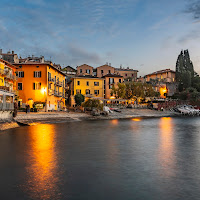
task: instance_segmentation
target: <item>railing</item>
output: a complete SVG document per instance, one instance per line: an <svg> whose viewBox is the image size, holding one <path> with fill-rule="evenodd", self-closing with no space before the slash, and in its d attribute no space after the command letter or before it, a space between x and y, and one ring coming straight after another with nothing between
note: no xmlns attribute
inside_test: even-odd
<svg viewBox="0 0 200 200"><path fill-rule="evenodd" d="M0 86L0 90L6 91L7 92L16 93L16 90L14 90L9 87L4 86Z"/></svg>
<svg viewBox="0 0 200 200"><path fill-rule="evenodd" d="M48 77L48 81L51 82L55 82L54 78Z"/></svg>
<svg viewBox="0 0 200 200"><path fill-rule="evenodd" d="M48 95L54 95L54 90L50 89L48 89Z"/></svg>
<svg viewBox="0 0 200 200"><path fill-rule="evenodd" d="M61 87L63 86L62 82L60 81L56 81L56 83L55 84Z"/></svg>
<svg viewBox="0 0 200 200"><path fill-rule="evenodd" d="M59 97L62 97L63 95L62 91L61 93L60 91L58 94Z"/></svg>
<svg viewBox="0 0 200 200"><path fill-rule="evenodd" d="M13 111L14 109L14 103L0 103L0 111Z"/></svg>
<svg viewBox="0 0 200 200"><path fill-rule="evenodd" d="M16 81L17 79L17 77L15 75L11 74L10 74L7 72L3 73L6 75L5 78Z"/></svg>
<svg viewBox="0 0 200 200"><path fill-rule="evenodd" d="M56 91L54 91L54 95L57 96L58 96L58 92Z"/></svg>

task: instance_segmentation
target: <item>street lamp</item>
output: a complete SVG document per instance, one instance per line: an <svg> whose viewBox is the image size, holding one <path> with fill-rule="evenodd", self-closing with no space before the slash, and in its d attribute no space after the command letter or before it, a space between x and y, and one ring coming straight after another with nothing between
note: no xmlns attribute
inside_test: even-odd
<svg viewBox="0 0 200 200"><path fill-rule="evenodd" d="M45 101L45 112L47 112L47 88L45 86L42 90L42 93L44 93Z"/></svg>

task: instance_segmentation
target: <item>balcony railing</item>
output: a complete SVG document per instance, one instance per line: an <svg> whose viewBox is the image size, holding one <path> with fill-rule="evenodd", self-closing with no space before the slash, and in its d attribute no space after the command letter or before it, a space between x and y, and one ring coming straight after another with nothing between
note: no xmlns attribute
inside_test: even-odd
<svg viewBox="0 0 200 200"><path fill-rule="evenodd" d="M14 103L0 103L0 111L13 111L14 109Z"/></svg>
<svg viewBox="0 0 200 200"><path fill-rule="evenodd" d="M56 83L55 84L61 87L63 86L63 83L60 81L56 81Z"/></svg>
<svg viewBox="0 0 200 200"><path fill-rule="evenodd" d="M13 90L12 88L4 86L0 86L0 90L1 90L12 93L16 93L16 90Z"/></svg>
<svg viewBox="0 0 200 200"><path fill-rule="evenodd" d="M51 83L54 83L55 81L55 79L50 77L48 77L48 81Z"/></svg>
<svg viewBox="0 0 200 200"><path fill-rule="evenodd" d="M11 74L10 74L7 72L5 72L5 78L15 81L17 80L17 77L15 75Z"/></svg>
<svg viewBox="0 0 200 200"><path fill-rule="evenodd" d="M48 89L48 95L54 95L54 90L50 89Z"/></svg>

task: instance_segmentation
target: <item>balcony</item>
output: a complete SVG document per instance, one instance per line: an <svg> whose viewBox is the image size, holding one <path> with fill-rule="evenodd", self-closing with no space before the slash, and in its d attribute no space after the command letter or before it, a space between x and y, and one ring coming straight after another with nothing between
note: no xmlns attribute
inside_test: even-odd
<svg viewBox="0 0 200 200"><path fill-rule="evenodd" d="M62 92L58 92L58 96L61 97L63 96L63 93Z"/></svg>
<svg viewBox="0 0 200 200"><path fill-rule="evenodd" d="M13 111L14 109L14 103L0 103L0 111Z"/></svg>
<svg viewBox="0 0 200 200"><path fill-rule="evenodd" d="M51 95L49 96L54 95L54 90L50 89L48 89L48 95Z"/></svg>
<svg viewBox="0 0 200 200"><path fill-rule="evenodd" d="M64 84L60 81L56 81L55 84L56 85L60 87L64 86L62 85Z"/></svg>
<svg viewBox="0 0 200 200"><path fill-rule="evenodd" d="M16 90L13 90L12 88L4 86L0 86L0 90L1 90L12 93L16 93Z"/></svg>
<svg viewBox="0 0 200 200"><path fill-rule="evenodd" d="M51 84L55 82L54 78L48 77L48 82Z"/></svg>
<svg viewBox="0 0 200 200"><path fill-rule="evenodd" d="M8 79L14 81L18 80L17 79L17 77L15 75L11 74L10 73L5 71L5 77L3 78Z"/></svg>

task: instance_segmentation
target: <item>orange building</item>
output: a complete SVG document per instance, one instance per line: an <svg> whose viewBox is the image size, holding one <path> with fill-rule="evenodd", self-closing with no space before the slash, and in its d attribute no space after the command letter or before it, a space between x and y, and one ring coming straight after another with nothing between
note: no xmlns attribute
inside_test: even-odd
<svg viewBox="0 0 200 200"><path fill-rule="evenodd" d="M93 75L93 67L86 64L84 64L77 67L77 75Z"/></svg>
<svg viewBox="0 0 200 200"><path fill-rule="evenodd" d="M115 70L115 68L107 64L100 66L96 68L97 72L97 77L101 78L102 77L108 74L114 74Z"/></svg>
<svg viewBox="0 0 200 200"><path fill-rule="evenodd" d="M27 104L29 104L31 108L34 106L45 111L62 110L65 105L65 88L66 90L65 76L62 72L50 64L44 63L30 62L25 63L15 64L18 68L17 70L18 78L17 84L19 93L19 101L22 103L20 104L23 108Z"/></svg>
<svg viewBox="0 0 200 200"><path fill-rule="evenodd" d="M163 82L175 82L175 71L174 71L170 69L164 69L166 70L162 70L154 72L150 74L148 74L144 77L146 77L146 82L150 82L152 80L157 80Z"/></svg>
<svg viewBox="0 0 200 200"><path fill-rule="evenodd" d="M102 78L106 79L104 81L104 98L106 99L110 99L111 95L111 90L113 86L117 88L118 87L117 85L118 83L122 83L124 81L123 76L122 76L115 74L108 74L102 77Z"/></svg>

